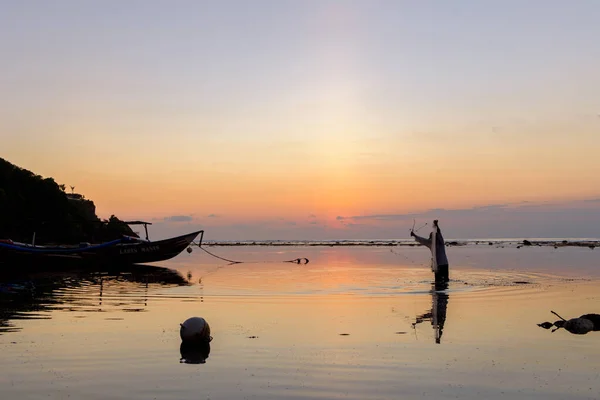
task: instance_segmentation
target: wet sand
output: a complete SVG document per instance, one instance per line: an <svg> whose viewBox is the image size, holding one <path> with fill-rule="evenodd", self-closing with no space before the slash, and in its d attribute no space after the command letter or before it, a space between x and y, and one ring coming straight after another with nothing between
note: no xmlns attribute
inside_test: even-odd
<svg viewBox="0 0 600 400"><path fill-rule="evenodd" d="M567 318L600 311L600 264L596 250L572 247L499 248L495 246L461 246L448 249L451 265L451 281L447 290L432 291L427 249L407 247L213 247L208 250L227 258L254 262L229 265L196 249L160 266L176 270L134 270L119 274L71 272L2 282L0 326L0 399L75 398L100 399L281 399L334 399L459 398L598 399L600 392L600 331L576 336L562 329L553 333L537 326L540 322L557 320L551 310ZM203 359L180 352L179 323L191 316L203 316L210 323L214 339L204 364L187 364ZM311 259L306 265L279 262L301 257Z"/></svg>

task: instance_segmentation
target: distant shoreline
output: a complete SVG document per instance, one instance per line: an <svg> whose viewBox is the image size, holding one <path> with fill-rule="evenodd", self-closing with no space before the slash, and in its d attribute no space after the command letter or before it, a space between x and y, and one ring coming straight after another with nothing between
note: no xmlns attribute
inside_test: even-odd
<svg viewBox="0 0 600 400"><path fill-rule="evenodd" d="M319 241L297 240L260 240L228 241L210 240L202 243L206 246L292 246L299 247L303 246L320 247L336 247L340 246L345 247L355 246L372 247L415 247L419 245L411 240L327 240ZM534 240L524 239L471 239L467 240L446 240L446 247L465 246L481 246L514 247L518 248L525 247L582 247L591 248L600 247L600 239L538 239Z"/></svg>

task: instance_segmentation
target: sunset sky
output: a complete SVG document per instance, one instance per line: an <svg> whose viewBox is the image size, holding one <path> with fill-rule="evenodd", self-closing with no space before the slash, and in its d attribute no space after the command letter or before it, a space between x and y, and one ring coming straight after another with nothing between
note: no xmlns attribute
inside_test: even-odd
<svg viewBox="0 0 600 400"><path fill-rule="evenodd" d="M387 238L406 237L414 218L423 223L436 217L453 237L600 237L600 2L595 0L555 1L174 1L0 1L0 157L43 176L50 176L94 200L99 215L152 220L155 224L155 238L205 227L208 239L279 239Z"/></svg>

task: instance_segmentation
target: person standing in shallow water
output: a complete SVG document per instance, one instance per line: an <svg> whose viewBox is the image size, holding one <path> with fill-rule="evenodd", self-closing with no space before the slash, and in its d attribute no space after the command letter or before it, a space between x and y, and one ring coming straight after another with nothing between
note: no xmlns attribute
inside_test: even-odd
<svg viewBox="0 0 600 400"><path fill-rule="evenodd" d="M436 286L448 284L449 278L449 270L448 261L445 250L445 243L440 229L438 224L438 220L433 220L433 232L431 232L428 238L421 237L417 235L411 229L411 236L420 244L428 247L432 253L432 270L435 275L435 280Z"/></svg>

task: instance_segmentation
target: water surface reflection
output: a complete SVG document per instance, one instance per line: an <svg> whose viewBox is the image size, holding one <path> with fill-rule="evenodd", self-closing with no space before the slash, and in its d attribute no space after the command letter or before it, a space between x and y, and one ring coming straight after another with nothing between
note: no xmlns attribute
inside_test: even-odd
<svg viewBox="0 0 600 400"><path fill-rule="evenodd" d="M50 319L53 311L57 310L87 313L92 312L107 312L111 311L144 312L154 289L167 287L188 285L187 281L179 272L167 268L147 265L138 265L116 268L106 267L89 271L69 270L48 272L42 271L31 271L21 274L16 271L0 275L0 334L20 330L14 324L14 320L35 319Z"/></svg>
<svg viewBox="0 0 600 400"><path fill-rule="evenodd" d="M431 310L427 312L417 316L415 321L412 325L414 330L416 329L416 325L425 321L430 321L435 334L435 342L440 345L446 318L449 298L449 294L444 291L448 289L448 283L443 284L433 284L430 292L432 301Z"/></svg>
<svg viewBox="0 0 600 400"><path fill-rule="evenodd" d="M201 343L193 344L182 342L180 346L180 363L193 364L204 364L208 358L211 350L210 343Z"/></svg>
<svg viewBox="0 0 600 400"><path fill-rule="evenodd" d="M254 248L217 252L233 259L280 260L306 256L312 261L308 265L260 263L224 266L194 251L162 265L176 268L179 272L153 267L124 271L79 271L6 277L1 279L2 329L19 331L0 336L0 398L74 398L99 399L112 398L173 400L182 398L241 399L398 399L447 398L477 399L524 398L547 399L592 399L599 393L600 352L597 335L552 334L535 324L548 319L551 308L568 318L600 309L597 281L579 280L576 273L590 264L588 252L583 259L572 258L564 269L573 279L561 279L551 273L557 269L537 270L523 260L523 268L490 270L497 260L472 251L465 253L474 268L455 267L448 289L431 287L432 274L428 266L401 264L389 249L314 249L318 254L308 254L306 249ZM180 323L193 315L209 320L215 340L203 349L181 347ZM533 256L530 251L504 249L504 258L517 266L524 255ZM536 261L542 265L551 258L546 255Z"/></svg>

